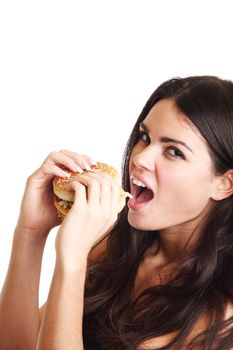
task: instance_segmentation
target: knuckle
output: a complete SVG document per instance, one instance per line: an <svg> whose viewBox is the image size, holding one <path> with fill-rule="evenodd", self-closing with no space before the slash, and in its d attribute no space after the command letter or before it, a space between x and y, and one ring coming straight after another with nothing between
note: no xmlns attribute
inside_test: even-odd
<svg viewBox="0 0 233 350"><path fill-rule="evenodd" d="M33 178L34 174L32 174L28 176L26 182L27 186L28 185L33 181Z"/></svg>
<svg viewBox="0 0 233 350"><path fill-rule="evenodd" d="M51 151L49 154L48 158L54 158L56 156L58 152L56 151Z"/></svg>
<svg viewBox="0 0 233 350"><path fill-rule="evenodd" d="M42 164L41 169L43 173L46 173L48 168L48 166L46 162Z"/></svg>
<svg viewBox="0 0 233 350"><path fill-rule="evenodd" d="M84 188L85 186L82 184L76 179L74 179L71 183L74 189L76 190L80 188Z"/></svg>
<svg viewBox="0 0 233 350"><path fill-rule="evenodd" d="M52 157L56 155L57 155L58 152L56 151L52 151L50 152L50 156L52 156Z"/></svg>
<svg viewBox="0 0 233 350"><path fill-rule="evenodd" d="M86 161L84 157L80 154L75 154L73 159L75 159L73 160L81 166L84 166Z"/></svg>
<svg viewBox="0 0 233 350"><path fill-rule="evenodd" d="M109 180L112 179L111 175L106 172L101 172L102 177Z"/></svg>
<svg viewBox="0 0 233 350"><path fill-rule="evenodd" d="M79 161L82 160L82 155L75 153L74 155L74 159L75 161Z"/></svg>
<svg viewBox="0 0 233 350"><path fill-rule="evenodd" d="M98 179L94 178L93 178L91 182L90 186L96 187L100 185L100 181Z"/></svg>
<svg viewBox="0 0 233 350"><path fill-rule="evenodd" d="M73 180L69 183L71 184L73 188L78 188L79 186L79 182L78 181L74 179L75 180Z"/></svg>
<svg viewBox="0 0 233 350"><path fill-rule="evenodd" d="M89 155L84 154L83 156L87 162L92 163L92 159ZM92 165L93 165L94 164L92 164Z"/></svg>
<svg viewBox="0 0 233 350"><path fill-rule="evenodd" d="M99 175L101 181L109 184L110 186L112 182L112 178L111 175L108 174L104 172L101 172Z"/></svg>

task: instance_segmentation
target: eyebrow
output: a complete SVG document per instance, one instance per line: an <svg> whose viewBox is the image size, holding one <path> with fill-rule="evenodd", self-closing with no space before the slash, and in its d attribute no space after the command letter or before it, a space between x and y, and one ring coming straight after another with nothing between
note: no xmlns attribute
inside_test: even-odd
<svg viewBox="0 0 233 350"><path fill-rule="evenodd" d="M181 144L182 145L186 148L191 152L194 153L192 150L185 142L175 139L164 136L161 136L163 137L159 137L161 138L159 139L161 143L167 143L172 142L177 144ZM139 128L140 126L149 136L149 130L147 126L142 122L139 124Z"/></svg>

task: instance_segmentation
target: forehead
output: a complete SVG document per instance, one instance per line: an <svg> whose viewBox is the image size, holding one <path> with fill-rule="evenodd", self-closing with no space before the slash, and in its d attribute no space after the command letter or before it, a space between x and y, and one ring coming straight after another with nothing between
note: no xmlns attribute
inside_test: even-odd
<svg viewBox="0 0 233 350"><path fill-rule="evenodd" d="M186 143L195 151L196 148L201 147L207 150L207 144L205 140L200 133L198 129L193 125L189 119L180 112L176 106L175 101L171 99L162 99L154 105L146 117L143 122L149 130L150 135L154 136L155 138L164 136L177 139Z"/></svg>

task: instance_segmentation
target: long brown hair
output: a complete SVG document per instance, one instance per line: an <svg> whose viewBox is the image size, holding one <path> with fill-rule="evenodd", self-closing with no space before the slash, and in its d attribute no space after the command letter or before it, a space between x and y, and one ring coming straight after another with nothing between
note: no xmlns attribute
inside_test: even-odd
<svg viewBox="0 0 233 350"><path fill-rule="evenodd" d="M169 344L158 349L180 349L182 345L198 320L205 316L209 325L197 336L193 337L186 349L193 349L200 348L208 350L213 349L227 350L233 347L233 317L224 321L226 304L233 302L233 195L215 203L204 222L200 239L194 251L181 262L180 273L166 284L146 289L134 302L131 298L134 282L139 264L146 250L154 240L159 240L159 232L148 232L138 230L130 226L127 220L127 205L121 213L117 225L108 237L106 254L102 260L90 267L87 273L87 285L85 293L85 299L83 333L85 350L93 350L138 349L140 344L147 340L173 332L177 334ZM222 174L233 167L233 82L210 76L198 76L193 77L171 79L158 87L151 96L144 107L130 135L125 151L122 164L123 186L126 191L130 191L129 184L129 160L132 149L138 140L139 130L139 124L146 116L155 103L164 98L173 98L178 108L198 129L207 142L215 174Z"/></svg>

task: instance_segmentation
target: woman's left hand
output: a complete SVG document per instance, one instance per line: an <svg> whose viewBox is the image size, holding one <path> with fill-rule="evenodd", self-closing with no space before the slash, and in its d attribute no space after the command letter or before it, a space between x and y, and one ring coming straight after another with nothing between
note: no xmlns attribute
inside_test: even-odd
<svg viewBox="0 0 233 350"><path fill-rule="evenodd" d="M101 171L94 171L82 174L76 179L68 184L66 189L75 191L75 199L71 209L65 218L58 232L56 242L57 260L61 263L63 267L74 269L78 266L80 259L86 259L91 249L97 241L99 241L115 223L117 221L120 197L121 189L120 185L108 174Z"/></svg>

